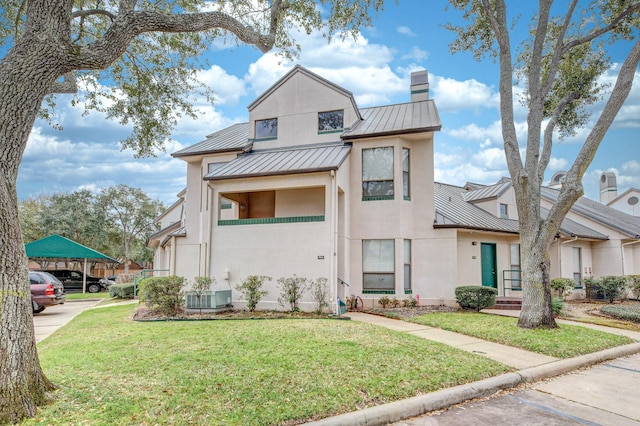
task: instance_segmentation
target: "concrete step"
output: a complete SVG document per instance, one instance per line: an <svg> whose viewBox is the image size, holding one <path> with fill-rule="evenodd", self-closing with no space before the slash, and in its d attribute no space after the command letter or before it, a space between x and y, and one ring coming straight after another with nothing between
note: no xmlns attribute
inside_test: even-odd
<svg viewBox="0 0 640 426"><path fill-rule="evenodd" d="M520 310L522 305L522 299L518 298L506 297L496 297L496 305L489 309L508 310Z"/></svg>

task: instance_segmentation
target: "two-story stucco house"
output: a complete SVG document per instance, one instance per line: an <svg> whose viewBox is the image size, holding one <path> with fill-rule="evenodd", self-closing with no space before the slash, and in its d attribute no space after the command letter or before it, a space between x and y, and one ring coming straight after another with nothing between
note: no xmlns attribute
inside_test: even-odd
<svg viewBox="0 0 640 426"><path fill-rule="evenodd" d="M279 308L276 280L281 277L328 278L332 302L355 294L371 305L384 294L402 299L412 294L423 304L453 304L455 286L475 284L497 287L500 295L518 296L520 259L517 213L511 184L507 178L492 186L469 184L463 188L434 182L433 141L441 125L434 100L429 99L427 71L413 72L408 90L409 103L359 109L351 92L298 65L248 106L249 122L234 125L207 136L205 140L172 154L187 163L187 184L176 203L157 219L162 229L149 238L149 245L155 248L154 268L189 279L205 275L216 278L216 289L232 289L234 305L243 306L235 287L250 275L265 275L273 278L259 307L268 309ZM568 273L573 248L608 241L608 233L567 219L558 238L558 273ZM621 244L637 240L640 229L634 222ZM639 265L640 245L628 245L632 262ZM596 251L590 248L581 253L592 265ZM304 298L302 308L311 308L311 298ZM597 273L585 267L585 273Z"/></svg>

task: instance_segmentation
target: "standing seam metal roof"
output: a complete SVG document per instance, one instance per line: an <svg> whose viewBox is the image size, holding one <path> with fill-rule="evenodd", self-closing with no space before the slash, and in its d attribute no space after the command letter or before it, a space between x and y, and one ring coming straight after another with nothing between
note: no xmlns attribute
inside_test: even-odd
<svg viewBox="0 0 640 426"><path fill-rule="evenodd" d="M217 180L286 174L294 174L333 170L337 170L350 152L352 146L339 143L301 146L264 150L256 150L242 154L204 177L207 180Z"/></svg>
<svg viewBox="0 0 640 426"><path fill-rule="evenodd" d="M361 109L363 120L358 122L349 130L344 132L342 138L345 140L381 135L422 132L425 131L435 131L441 129L441 124L434 100L426 100L414 102Z"/></svg>
<svg viewBox="0 0 640 426"><path fill-rule="evenodd" d="M252 144L248 139L249 129L249 123L238 123L206 136L208 137L205 140L187 147L172 154L173 157L179 157L199 154L203 154L216 152L235 151L239 151L244 149Z"/></svg>

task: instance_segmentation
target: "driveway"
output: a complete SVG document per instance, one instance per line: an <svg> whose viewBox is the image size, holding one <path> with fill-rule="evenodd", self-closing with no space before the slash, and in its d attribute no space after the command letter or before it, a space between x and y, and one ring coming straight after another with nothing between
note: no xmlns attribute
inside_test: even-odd
<svg viewBox="0 0 640 426"><path fill-rule="evenodd" d="M59 328L65 325L77 315L86 310L91 308L100 303L101 300L90 300L68 301L61 305L48 306L44 311L39 314L34 315L33 319L35 332L36 342L40 342Z"/></svg>
<svg viewBox="0 0 640 426"><path fill-rule="evenodd" d="M432 426L477 425L481 426L512 425L542 425L546 426L575 425L615 425L619 426L640 425L640 413L637 390L640 389L640 354L599 364L593 367L555 378L535 383L524 389L498 397L458 405L439 414L427 415L394 423L395 426Z"/></svg>

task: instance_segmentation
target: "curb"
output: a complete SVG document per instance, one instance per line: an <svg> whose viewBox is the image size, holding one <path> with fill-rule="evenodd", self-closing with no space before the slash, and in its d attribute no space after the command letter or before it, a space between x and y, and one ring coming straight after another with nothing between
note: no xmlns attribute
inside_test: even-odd
<svg viewBox="0 0 640 426"><path fill-rule="evenodd" d="M523 383L529 383L557 376L606 361L640 353L640 342L626 345L568 359L551 362L540 366L528 368L512 373L508 373L479 381L449 388L411 398L322 419L318 421L305 423L309 426L362 426L385 425L405 419L419 416L432 411L438 410L473 399L489 396L500 390L515 387Z"/></svg>

